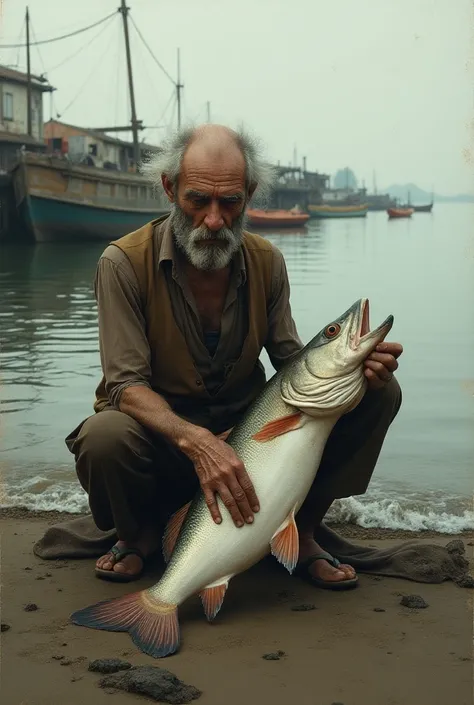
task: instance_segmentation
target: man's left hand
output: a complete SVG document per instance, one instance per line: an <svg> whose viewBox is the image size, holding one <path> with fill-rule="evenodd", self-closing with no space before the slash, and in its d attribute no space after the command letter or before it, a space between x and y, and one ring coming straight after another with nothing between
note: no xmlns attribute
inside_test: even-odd
<svg viewBox="0 0 474 705"><path fill-rule="evenodd" d="M383 388L392 378L394 373L398 367L397 358L403 353L403 348L401 344L397 343L382 342L376 347L375 351L368 356L364 363L365 369L365 375L368 381L368 388L375 390Z"/></svg>

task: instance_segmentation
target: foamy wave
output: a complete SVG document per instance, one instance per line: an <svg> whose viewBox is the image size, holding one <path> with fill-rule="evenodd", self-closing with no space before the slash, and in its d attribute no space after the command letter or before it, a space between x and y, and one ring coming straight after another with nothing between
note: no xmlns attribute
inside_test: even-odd
<svg viewBox="0 0 474 705"><path fill-rule="evenodd" d="M413 507L409 501L398 500L394 498L370 501L362 501L355 497L335 501L326 519L336 522L356 524L365 528L376 528L399 529L411 531L422 531L427 530L451 534L474 529L474 511L465 509L458 515L443 511L423 510L418 507Z"/></svg>
<svg viewBox="0 0 474 705"><path fill-rule="evenodd" d="M379 498L379 491L374 491L371 495L364 498L352 497L336 501L330 510L327 519L334 522L355 524L365 528L376 528L399 529L411 531L434 531L451 534L474 529L474 511L465 508L467 502L460 500L452 503L447 512L447 503L439 498L430 497L429 508L426 500L393 496L389 498ZM21 507L38 511L59 511L74 514L89 511L87 495L78 484L66 482L53 483L42 477L22 481L21 486L12 487L2 499L1 507Z"/></svg>

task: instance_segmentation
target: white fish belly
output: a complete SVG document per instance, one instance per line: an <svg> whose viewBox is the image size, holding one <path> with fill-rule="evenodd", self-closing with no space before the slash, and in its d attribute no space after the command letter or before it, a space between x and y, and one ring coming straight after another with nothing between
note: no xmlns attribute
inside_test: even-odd
<svg viewBox="0 0 474 705"><path fill-rule="evenodd" d="M219 526L214 523L204 502L199 509L200 516L195 528L186 538L186 549L179 552L180 556L173 557L168 570L154 590L156 597L167 603L179 604L205 586L243 571L258 561L269 552L271 538L293 509L299 509L314 479L328 435L333 425L305 417L305 423L301 428L284 434L269 442L263 443L252 441L246 443L242 459L253 482L260 502L260 511L254 515L254 524L236 528L227 510L219 499L222 522Z"/></svg>

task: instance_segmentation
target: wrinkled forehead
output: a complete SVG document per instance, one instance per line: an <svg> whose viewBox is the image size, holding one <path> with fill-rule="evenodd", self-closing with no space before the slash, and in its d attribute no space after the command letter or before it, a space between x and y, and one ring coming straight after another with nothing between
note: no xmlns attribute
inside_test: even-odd
<svg viewBox="0 0 474 705"><path fill-rule="evenodd" d="M179 181L180 187L210 193L231 195L235 192L245 192L245 162L242 152L234 140L218 137L211 138L202 138L191 143L184 154Z"/></svg>

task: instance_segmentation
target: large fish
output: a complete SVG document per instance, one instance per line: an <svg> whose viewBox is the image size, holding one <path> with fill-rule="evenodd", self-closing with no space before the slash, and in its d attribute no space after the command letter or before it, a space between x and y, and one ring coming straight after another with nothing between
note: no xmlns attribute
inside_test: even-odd
<svg viewBox="0 0 474 705"><path fill-rule="evenodd" d="M327 326L277 373L271 378L227 440L244 464L259 498L260 510L254 517L254 522L237 528L218 497L223 522L218 526L212 519L201 491L171 518L164 536L163 546L167 567L159 582L149 589L102 602L74 613L71 619L75 624L113 631L128 631L136 645L152 657L163 657L175 652L179 646L178 606L195 593L199 593L208 619L212 620L220 609L230 579L259 561L270 551L291 573L298 561L298 533L295 518L314 480L328 436L339 418L356 407L365 393L366 384L363 361L385 337L393 323L392 315L374 331L369 330L368 300L364 299L357 302L339 318Z"/></svg>

